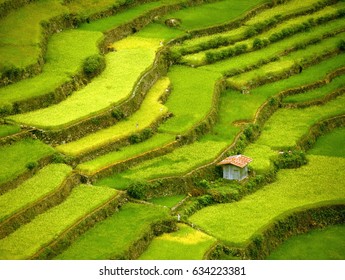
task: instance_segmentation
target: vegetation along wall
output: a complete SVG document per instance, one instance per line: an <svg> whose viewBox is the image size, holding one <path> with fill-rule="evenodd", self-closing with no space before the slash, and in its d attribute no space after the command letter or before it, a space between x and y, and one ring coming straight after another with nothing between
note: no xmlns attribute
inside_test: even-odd
<svg viewBox="0 0 345 280"><path fill-rule="evenodd" d="M338 250L344 242L345 173L345 2L334 0L211 0L102 0L98 1L22 0L5 0L0 2L0 259L284 259L345 258L344 251ZM227 157L242 154L253 159L248 168L249 176L240 181L223 179L221 167L216 164ZM327 247L313 246L321 236L331 236L332 240ZM297 245L308 234L313 237L307 242L314 250ZM295 246L299 246L299 256L293 255Z"/></svg>

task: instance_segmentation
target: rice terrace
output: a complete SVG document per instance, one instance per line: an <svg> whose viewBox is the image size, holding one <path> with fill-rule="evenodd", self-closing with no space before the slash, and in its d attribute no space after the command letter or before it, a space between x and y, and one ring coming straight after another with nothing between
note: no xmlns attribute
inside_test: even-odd
<svg viewBox="0 0 345 280"><path fill-rule="evenodd" d="M134 259L149 260L309 259L345 260L345 0L30 0L0 0L0 260L35 259L74 260Z"/></svg>

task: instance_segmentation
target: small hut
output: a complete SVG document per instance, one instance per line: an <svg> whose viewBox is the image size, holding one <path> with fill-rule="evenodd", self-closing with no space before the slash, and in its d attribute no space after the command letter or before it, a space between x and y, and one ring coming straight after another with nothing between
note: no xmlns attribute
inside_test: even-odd
<svg viewBox="0 0 345 280"><path fill-rule="evenodd" d="M248 166L247 166L252 160L251 158L241 155L234 155L236 156L231 156L226 158L217 164L218 166L222 166L223 170L223 178L231 180L242 180L248 176Z"/></svg>

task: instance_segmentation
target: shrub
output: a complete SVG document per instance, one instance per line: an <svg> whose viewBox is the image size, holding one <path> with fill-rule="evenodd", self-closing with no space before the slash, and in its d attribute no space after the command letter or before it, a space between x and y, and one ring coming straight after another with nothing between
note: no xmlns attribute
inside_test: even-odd
<svg viewBox="0 0 345 280"><path fill-rule="evenodd" d="M299 151L293 150L295 151L285 151L281 152L277 159L274 161L274 165L279 168L289 169L290 168L297 168L303 165L307 164L307 159L305 154L303 151Z"/></svg>
<svg viewBox="0 0 345 280"><path fill-rule="evenodd" d="M129 138L129 142L132 144L134 144L142 142L142 139L139 133L136 133L132 134Z"/></svg>
<svg viewBox="0 0 345 280"><path fill-rule="evenodd" d="M253 48L256 49L260 49L264 47L265 46L263 40L259 39L260 38L255 38L253 42Z"/></svg>
<svg viewBox="0 0 345 280"><path fill-rule="evenodd" d="M120 120L124 118L125 115L124 114L121 110L117 109L114 109L111 113L112 117L116 119L116 120Z"/></svg>
<svg viewBox="0 0 345 280"><path fill-rule="evenodd" d="M99 74L104 70L105 66L105 61L104 57L98 54L99 55L94 55L87 58L85 60L83 64L83 72L89 77L93 77Z"/></svg>
<svg viewBox="0 0 345 280"><path fill-rule="evenodd" d="M70 157L60 153L55 153L52 158L52 162L55 163L63 163L67 164L71 163L73 159Z"/></svg>
<svg viewBox="0 0 345 280"><path fill-rule="evenodd" d="M199 204L201 204L203 206L207 206L213 203L213 199L211 195L204 195L200 197L199 196L197 200Z"/></svg>
<svg viewBox="0 0 345 280"><path fill-rule="evenodd" d="M146 191L148 186L148 183L143 181L138 181L131 184L130 185L127 190L127 193L132 197L136 199L144 199L146 195Z"/></svg>
<svg viewBox="0 0 345 280"><path fill-rule="evenodd" d="M243 132L246 137L246 139L250 141L254 141L257 137L260 132L260 129L258 125L256 124L249 124L245 129Z"/></svg>
<svg viewBox="0 0 345 280"><path fill-rule="evenodd" d="M141 135L142 141L147 139L151 137L153 134L153 132L151 128L145 128L142 133L142 137Z"/></svg>
<svg viewBox="0 0 345 280"><path fill-rule="evenodd" d="M337 47L338 45L339 50L344 51L345 51L345 40L341 40L339 41Z"/></svg>
<svg viewBox="0 0 345 280"><path fill-rule="evenodd" d="M2 116L10 114L13 110L13 105L10 103L3 103L5 104L1 104L0 107L0 116Z"/></svg>
<svg viewBox="0 0 345 280"><path fill-rule="evenodd" d="M211 187L209 182L205 179L202 180L197 183L197 186L201 188L208 189Z"/></svg>
<svg viewBox="0 0 345 280"><path fill-rule="evenodd" d="M36 162L29 162L26 164L26 168L31 171L32 170L38 166L38 163Z"/></svg>
<svg viewBox="0 0 345 280"><path fill-rule="evenodd" d="M245 32L245 35L244 33L245 38L249 38L254 36L258 34L258 32L254 26L252 26L248 28Z"/></svg>

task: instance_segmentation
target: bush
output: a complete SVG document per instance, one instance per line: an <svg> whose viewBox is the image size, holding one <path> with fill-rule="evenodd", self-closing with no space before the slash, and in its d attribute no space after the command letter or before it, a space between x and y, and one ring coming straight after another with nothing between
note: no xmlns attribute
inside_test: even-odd
<svg viewBox="0 0 345 280"><path fill-rule="evenodd" d="M209 182L205 179L202 180L197 183L197 187L199 187L205 189L209 189L211 187Z"/></svg>
<svg viewBox="0 0 345 280"><path fill-rule="evenodd" d="M254 36L258 34L258 33L255 27L253 26L249 27L245 32L245 38L249 38Z"/></svg>
<svg viewBox="0 0 345 280"><path fill-rule="evenodd" d="M136 133L132 134L129 138L129 142L132 144L134 144L142 142L142 139L139 133Z"/></svg>
<svg viewBox="0 0 345 280"><path fill-rule="evenodd" d="M256 49L260 49L264 47L265 46L263 40L259 39L260 38L255 38L253 42L253 48Z"/></svg>
<svg viewBox="0 0 345 280"><path fill-rule="evenodd" d="M0 107L0 116L4 116L12 113L13 109L13 105L10 103L3 103L5 104L1 104Z"/></svg>
<svg viewBox="0 0 345 280"><path fill-rule="evenodd" d="M93 77L99 74L104 70L105 66L105 61L104 57L98 54L99 55L94 55L87 58L85 60L83 64L83 72L89 77Z"/></svg>
<svg viewBox="0 0 345 280"><path fill-rule="evenodd" d="M70 164L72 162L73 158L60 153L55 153L52 158L52 162L55 163L61 163Z"/></svg>
<svg viewBox="0 0 345 280"><path fill-rule="evenodd" d="M295 151L283 151L279 154L278 158L274 161L274 165L279 168L282 169L297 168L303 165L307 164L307 159L305 154L303 151L299 151L293 150Z"/></svg>
<svg viewBox="0 0 345 280"><path fill-rule="evenodd" d="M142 137L141 135L142 141L143 141L149 138L153 135L153 132L151 128L145 128L142 133Z"/></svg>
<svg viewBox="0 0 345 280"><path fill-rule="evenodd" d="M124 114L121 110L117 109L114 109L111 113L112 117L116 119L116 120L120 120L124 118L125 115Z"/></svg>
<svg viewBox="0 0 345 280"><path fill-rule="evenodd" d="M127 192L130 196L136 199L144 199L146 196L146 192L148 185L148 183L143 181L138 181L133 183L128 187Z"/></svg>
<svg viewBox="0 0 345 280"><path fill-rule="evenodd" d="M345 40L341 40L339 41L337 47L338 45L339 50L344 51L345 51Z"/></svg>
<svg viewBox="0 0 345 280"><path fill-rule="evenodd" d="M252 142L253 141L257 138L260 132L260 129L258 125L256 124L249 124L244 130L243 132L246 137L246 139Z"/></svg>
<svg viewBox="0 0 345 280"><path fill-rule="evenodd" d="M211 195L204 195L202 196L197 198L198 203L203 206L207 206L213 203L213 199Z"/></svg>
<svg viewBox="0 0 345 280"><path fill-rule="evenodd" d="M38 163L36 162L30 162L26 164L26 168L31 171L32 170L38 166Z"/></svg>

